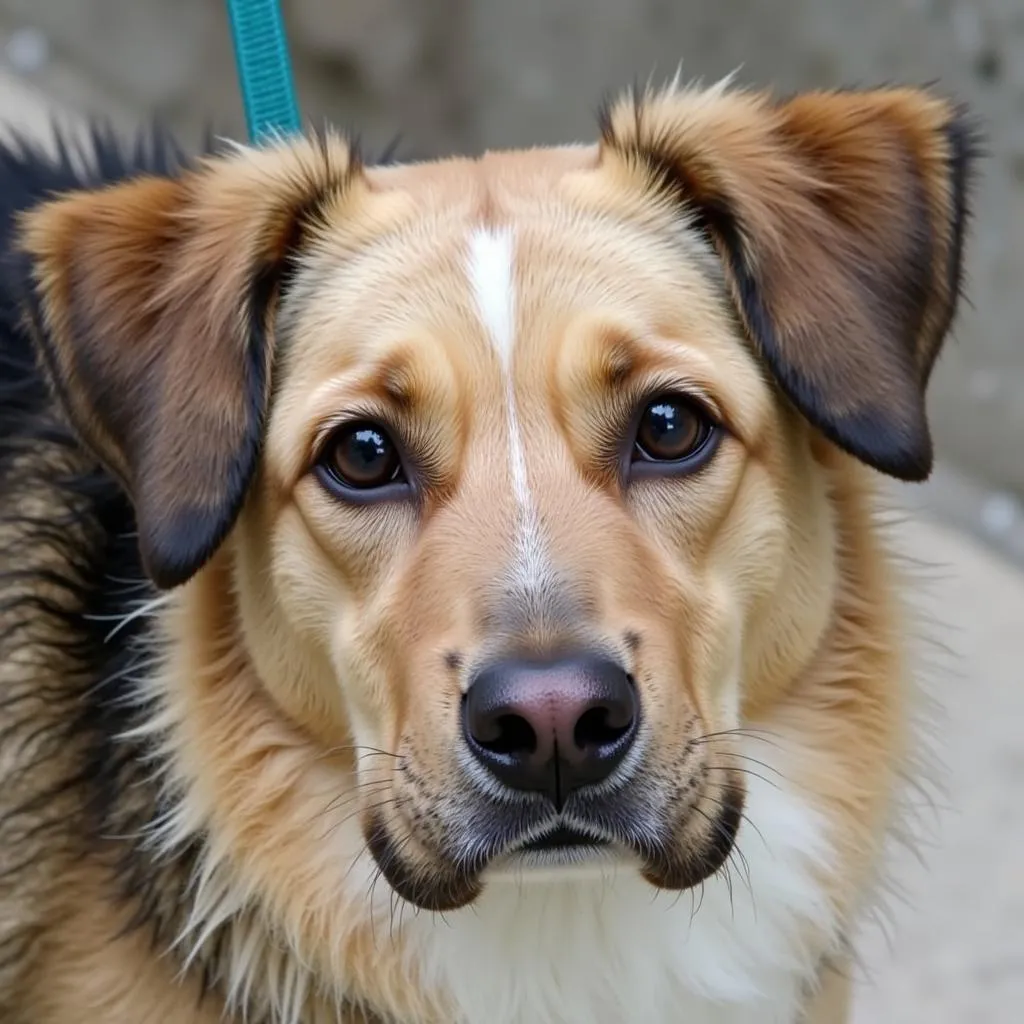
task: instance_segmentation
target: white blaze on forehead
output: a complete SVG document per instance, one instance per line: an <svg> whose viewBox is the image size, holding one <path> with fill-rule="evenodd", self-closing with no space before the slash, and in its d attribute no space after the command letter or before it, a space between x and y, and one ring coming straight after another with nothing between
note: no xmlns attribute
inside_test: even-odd
<svg viewBox="0 0 1024 1024"><path fill-rule="evenodd" d="M510 372L515 336L515 299L513 273L514 259L514 239L511 229L490 230L481 228L474 231L470 240L469 274L478 311L492 343L500 356L506 373Z"/></svg>
<svg viewBox="0 0 1024 1024"><path fill-rule="evenodd" d="M501 362L505 378L511 476L519 514L517 562L514 571L518 583L532 590L542 587L548 574L541 543L539 520L530 491L520 424L516 406L512 370L512 359L516 335L516 300L514 279L515 243L513 232L508 228L494 229L478 228L470 236L468 273L479 317Z"/></svg>

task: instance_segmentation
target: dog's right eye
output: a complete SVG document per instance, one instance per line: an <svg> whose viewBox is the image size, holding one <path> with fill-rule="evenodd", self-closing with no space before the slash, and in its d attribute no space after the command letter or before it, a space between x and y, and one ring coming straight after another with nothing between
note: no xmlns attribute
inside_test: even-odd
<svg viewBox="0 0 1024 1024"><path fill-rule="evenodd" d="M669 394L651 401L643 410L635 430L629 469L630 476L682 476L696 471L712 456L722 431L700 404L685 396Z"/></svg>
<svg viewBox="0 0 1024 1024"><path fill-rule="evenodd" d="M408 491L409 485L405 476L398 447L384 428L369 422L359 422L345 425L335 431L323 448L316 467L318 477L330 491L338 496L355 500L396 498Z"/></svg>

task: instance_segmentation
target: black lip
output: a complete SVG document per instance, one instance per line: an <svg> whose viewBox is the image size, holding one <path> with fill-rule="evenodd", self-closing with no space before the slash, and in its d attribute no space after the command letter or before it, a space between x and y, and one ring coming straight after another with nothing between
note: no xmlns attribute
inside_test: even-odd
<svg viewBox="0 0 1024 1024"><path fill-rule="evenodd" d="M605 841L586 834L566 826L559 826L552 830L524 845L521 849L528 852L539 852L587 846L593 847L607 845Z"/></svg>

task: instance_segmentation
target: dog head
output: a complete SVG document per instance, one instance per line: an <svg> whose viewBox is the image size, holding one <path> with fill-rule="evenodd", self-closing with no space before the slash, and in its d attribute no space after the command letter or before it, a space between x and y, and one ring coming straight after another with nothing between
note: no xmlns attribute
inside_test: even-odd
<svg viewBox="0 0 1024 1024"><path fill-rule="evenodd" d="M56 394L86 444L122 482L135 505L143 562L159 587L195 586L216 564L257 689L312 751L343 751L336 786L356 800L368 846L394 891L421 908L458 908L509 870L628 862L657 888L686 889L717 870L729 854L744 810L744 770L729 740L751 711L777 700L811 657L827 626L835 585L829 468L855 460L895 478L922 480L932 464L924 389L958 299L970 140L959 113L943 100L916 90L810 94L779 103L760 93L672 90L623 98L604 113L599 144L387 168L363 167L343 140L297 141L215 157L173 179L149 178L55 199L27 215L22 239L35 267L37 339Z"/></svg>

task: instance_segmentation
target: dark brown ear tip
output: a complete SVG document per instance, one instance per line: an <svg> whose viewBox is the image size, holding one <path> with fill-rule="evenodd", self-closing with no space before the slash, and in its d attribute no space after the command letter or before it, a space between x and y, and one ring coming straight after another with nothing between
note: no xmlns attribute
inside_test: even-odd
<svg viewBox="0 0 1024 1024"><path fill-rule="evenodd" d="M199 568L197 567L174 566L163 562L152 553L143 553L142 558L143 566L147 575L159 591L170 591L188 582Z"/></svg>
<svg viewBox="0 0 1024 1024"><path fill-rule="evenodd" d="M953 107L951 116L945 127L945 137L948 148L948 167L953 194L952 199L953 205L952 216L957 230L962 230L963 221L970 217L970 197L975 185L979 163L989 155L986 135L980 118L962 104Z"/></svg>
<svg viewBox="0 0 1024 1024"><path fill-rule="evenodd" d="M906 422L897 423L883 410L877 408L850 415L829 418L809 417L830 441L868 466L885 475L904 482L924 482L931 474L934 458L932 440L923 409L913 411Z"/></svg>
<svg viewBox="0 0 1024 1024"><path fill-rule="evenodd" d="M926 451L913 451L907 452L893 451L871 458L861 456L862 461L883 474L905 483L923 483L930 477L933 467L933 457L930 443Z"/></svg>
<svg viewBox="0 0 1024 1024"><path fill-rule="evenodd" d="M183 509L169 515L165 513L154 521L143 515L139 515L139 545L143 566L148 576L160 590L171 590L188 582L210 559L223 541L235 518L227 515L224 509Z"/></svg>
<svg viewBox="0 0 1024 1024"><path fill-rule="evenodd" d="M140 539L140 550L143 566L149 578L159 590L166 591L174 589L188 582L208 559L212 552L198 552L180 548L175 549L165 548L160 542L155 543L151 540L145 543Z"/></svg>
<svg viewBox="0 0 1024 1024"><path fill-rule="evenodd" d="M951 147L953 159L972 162L988 157L988 136L983 118L964 102L950 102L950 117L946 126L946 134Z"/></svg>

